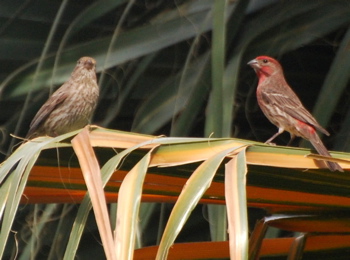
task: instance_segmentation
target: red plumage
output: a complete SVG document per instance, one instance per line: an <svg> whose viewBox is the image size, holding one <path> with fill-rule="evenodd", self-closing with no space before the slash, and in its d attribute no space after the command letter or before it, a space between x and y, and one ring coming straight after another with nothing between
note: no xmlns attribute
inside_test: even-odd
<svg viewBox="0 0 350 260"><path fill-rule="evenodd" d="M255 71L259 79L257 90L256 92L258 104L265 115L270 121L272 123L278 127L278 132L265 142L270 144L274 138L285 131L289 132L292 140L296 136L301 137L311 142L320 155L331 157L331 156L317 134L316 129L329 136L329 134L304 107L299 99L287 83L284 76L282 67L277 60L267 56L259 56L248 63ZM331 171L343 171L339 164L327 161L326 164Z"/></svg>

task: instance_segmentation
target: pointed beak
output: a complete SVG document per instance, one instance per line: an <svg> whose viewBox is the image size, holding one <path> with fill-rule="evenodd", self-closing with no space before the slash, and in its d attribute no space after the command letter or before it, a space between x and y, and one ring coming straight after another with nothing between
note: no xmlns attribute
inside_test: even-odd
<svg viewBox="0 0 350 260"><path fill-rule="evenodd" d="M258 61L255 59L252 60L247 63L247 64L254 68L254 67L258 67Z"/></svg>
<svg viewBox="0 0 350 260"><path fill-rule="evenodd" d="M255 59L253 60L249 61L251 62L246 63L255 70L261 69L260 68L259 62Z"/></svg>
<svg viewBox="0 0 350 260"><path fill-rule="evenodd" d="M94 62L92 59L88 59L84 61L84 67L89 70L92 69L95 63Z"/></svg>

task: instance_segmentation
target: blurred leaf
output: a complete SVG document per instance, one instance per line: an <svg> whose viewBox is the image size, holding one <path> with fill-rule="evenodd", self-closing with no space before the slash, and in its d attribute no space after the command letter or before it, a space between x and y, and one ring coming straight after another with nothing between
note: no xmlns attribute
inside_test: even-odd
<svg viewBox="0 0 350 260"><path fill-rule="evenodd" d="M58 66L56 74L54 79L50 79L52 73L51 70L42 71L37 77L37 84L33 90L38 90L49 83L58 84L67 79L77 59L83 56L91 56L95 58L98 64L104 64L104 69L106 69L131 60L154 52L194 36L198 33L196 28L201 27L203 31L208 31L211 27L210 23L203 28L203 21L208 10L194 9L188 9L189 13L186 13L186 17L182 16L177 16L173 19L165 22L151 24L142 26L132 30L123 32L118 36L118 40L113 47L106 63L104 62L106 59L105 52L111 40L111 37L102 38L68 48L63 51L61 57L62 65ZM7 98L13 98L19 95L24 95L27 91L26 86L29 84L31 75L24 77L24 80L13 89ZM52 64L53 57L49 57L48 60ZM73 61L70 57L76 57ZM203 5L202 1L197 4ZM0 89L6 86L1 85ZM97 71L101 70L98 66Z"/></svg>
<svg viewBox="0 0 350 260"><path fill-rule="evenodd" d="M312 113L318 118L320 118L321 125L326 125L330 119L332 115L332 111L334 111L349 82L349 70L347 69L350 65L350 57L348 48L350 43L350 27L349 27L342 41L339 49L334 60L323 85L315 107ZM347 140L349 131L349 117L345 115L345 119L340 132L339 133L336 138L335 147L336 149L344 151L349 151L349 142L344 140Z"/></svg>
<svg viewBox="0 0 350 260"><path fill-rule="evenodd" d="M225 137L230 135L230 132L224 126L224 115L223 108L224 104L223 81L223 77L225 61L225 54L226 48L225 44L226 40L226 24L225 19L227 15L226 1L214 1L213 6L213 38L211 55L212 85L211 94L210 92L207 108L207 112L205 130L205 136Z"/></svg>
<svg viewBox="0 0 350 260"><path fill-rule="evenodd" d="M185 109L188 111L186 115L196 116L195 110L189 109L195 106L200 106L204 101L204 97L207 92L207 88L203 87L203 83L206 84L202 77L205 75L208 57L206 54L204 57L197 59L191 68L187 68L186 73L183 75L179 74L174 77L171 77L153 94L150 97L139 109L137 114L136 114L133 127L132 126L133 131L147 133L153 133L170 120L179 112ZM187 116L186 118L182 119L181 124L177 126L180 122L176 122L175 125L176 129L174 129L175 133L189 129L186 127L180 127L185 125L187 126L191 122ZM184 82L179 86L177 84L179 81Z"/></svg>

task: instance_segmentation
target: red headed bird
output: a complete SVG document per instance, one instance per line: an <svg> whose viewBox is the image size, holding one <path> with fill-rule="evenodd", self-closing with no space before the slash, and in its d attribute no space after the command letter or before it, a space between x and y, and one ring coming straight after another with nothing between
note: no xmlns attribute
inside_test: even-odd
<svg viewBox="0 0 350 260"><path fill-rule="evenodd" d="M278 132L265 142L270 143L279 135L285 131L289 132L291 136L291 140L296 136L301 137L311 142L319 154L328 157L332 157L317 134L316 129L329 136L329 134L304 107L300 100L287 83L284 76L282 67L278 61L268 56L260 56L247 63L255 70L259 80L256 93L259 106L269 121L278 127ZM328 168L332 171L344 171L338 163L326 161Z"/></svg>

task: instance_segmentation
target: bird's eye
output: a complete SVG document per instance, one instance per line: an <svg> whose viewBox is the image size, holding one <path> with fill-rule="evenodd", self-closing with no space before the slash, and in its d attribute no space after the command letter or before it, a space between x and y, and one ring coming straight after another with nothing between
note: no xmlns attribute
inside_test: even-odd
<svg viewBox="0 0 350 260"><path fill-rule="evenodd" d="M264 64L268 63L268 60L267 59L263 59L263 63L266 63Z"/></svg>

